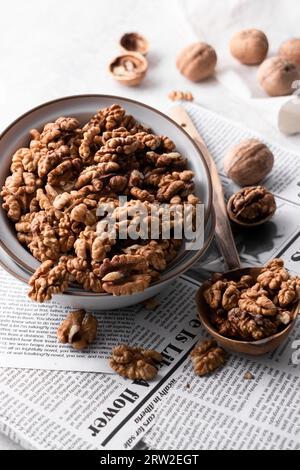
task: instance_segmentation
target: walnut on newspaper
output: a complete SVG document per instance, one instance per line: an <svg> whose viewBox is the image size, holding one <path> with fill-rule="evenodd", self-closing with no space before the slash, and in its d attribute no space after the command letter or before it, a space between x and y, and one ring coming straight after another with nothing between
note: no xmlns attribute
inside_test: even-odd
<svg viewBox="0 0 300 470"><path fill-rule="evenodd" d="M120 375L128 378L131 380L143 380L147 381L152 380L156 377L158 371L157 366L163 362L163 358L161 354L155 350L145 349L138 347L132 347L124 343L113 348L112 353L109 363L111 368Z"/></svg>
<svg viewBox="0 0 300 470"><path fill-rule="evenodd" d="M75 349L81 350L86 348L95 340L97 332L97 319L91 314L85 312L85 310L78 310L70 312L66 318L60 325L57 331L57 335L58 341L64 344L68 343Z"/></svg>
<svg viewBox="0 0 300 470"><path fill-rule="evenodd" d="M225 350L217 345L216 340L210 339L203 342L198 343L193 350L190 355L192 360L194 370L197 375L202 376L208 375L220 367L224 364L227 358L227 354Z"/></svg>

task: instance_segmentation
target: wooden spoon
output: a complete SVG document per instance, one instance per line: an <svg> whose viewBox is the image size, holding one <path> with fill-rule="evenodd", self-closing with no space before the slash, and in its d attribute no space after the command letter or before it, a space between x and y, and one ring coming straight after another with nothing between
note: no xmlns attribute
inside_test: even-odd
<svg viewBox="0 0 300 470"><path fill-rule="evenodd" d="M203 140L199 134L187 113L183 107L177 106L172 109L170 113L171 117L185 129L193 139L199 148L206 160L209 167L214 191L213 202L216 215L216 231L215 235L218 246L224 258L228 271L224 273L224 278L231 280L235 280L239 279L244 275L250 275L256 280L263 267L241 268L239 256L235 244L227 212L222 185L216 165ZM217 340L219 344L235 352L253 355L262 355L274 350L285 341L295 325L299 310L300 305L300 301L293 306L292 311L293 320L285 329L278 333L262 340L256 341L244 341L231 339L221 335L212 324L210 320L210 308L203 297L204 290L202 286L197 292L196 299L198 314L202 324L209 333Z"/></svg>

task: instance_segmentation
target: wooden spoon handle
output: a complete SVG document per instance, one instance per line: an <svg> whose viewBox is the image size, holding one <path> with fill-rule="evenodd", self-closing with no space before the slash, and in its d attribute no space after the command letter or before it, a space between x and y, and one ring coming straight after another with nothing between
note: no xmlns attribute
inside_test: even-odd
<svg viewBox="0 0 300 470"><path fill-rule="evenodd" d="M211 177L213 189L213 203L216 215L216 234L215 232L216 241L226 263L228 270L240 268L240 259L236 247L227 213L224 197L223 189L216 165L204 142L184 108L180 106L172 108L169 114L177 123L183 127L196 143L204 157L208 165Z"/></svg>

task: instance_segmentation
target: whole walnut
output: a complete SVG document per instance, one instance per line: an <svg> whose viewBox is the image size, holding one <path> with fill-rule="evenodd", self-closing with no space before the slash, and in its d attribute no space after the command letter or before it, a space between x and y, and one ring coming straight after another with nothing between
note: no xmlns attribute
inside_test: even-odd
<svg viewBox="0 0 300 470"><path fill-rule="evenodd" d="M268 95L273 96L283 96L291 94L293 91L293 82L300 79L300 73L295 64L281 57L277 56L276 57L272 57L264 61L260 66L258 72L258 80L261 86Z"/></svg>
<svg viewBox="0 0 300 470"><path fill-rule="evenodd" d="M190 80L194 82L198 82L203 80L213 75L214 74L217 61L217 55L215 49L211 46L207 44L202 42L198 42L191 45L183 49L179 54L177 58L176 65L179 71L186 77Z"/></svg>
<svg viewBox="0 0 300 470"><path fill-rule="evenodd" d="M300 38L293 38L286 41L281 45L279 50L278 55L283 58L294 64L300 69Z"/></svg>
<svg viewBox="0 0 300 470"><path fill-rule="evenodd" d="M247 139L242 141L228 152L224 160L224 168L225 172L233 181L241 186L249 186L257 184L267 176L272 170L274 163L274 156L270 149L263 143L257 139Z"/></svg>
<svg viewBox="0 0 300 470"><path fill-rule="evenodd" d="M269 46L267 37L262 31L255 29L247 29L238 32L231 38L230 45L230 51L233 56L241 63L247 65L254 65L261 64L265 58L267 54Z"/></svg>

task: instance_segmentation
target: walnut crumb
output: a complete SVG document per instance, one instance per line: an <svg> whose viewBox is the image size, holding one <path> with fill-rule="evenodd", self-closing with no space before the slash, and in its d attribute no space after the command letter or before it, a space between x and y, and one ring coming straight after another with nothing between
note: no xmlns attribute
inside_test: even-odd
<svg viewBox="0 0 300 470"><path fill-rule="evenodd" d="M71 345L75 349L81 350L85 348L89 345L95 340L97 331L97 319L91 314L86 313L85 310L78 310L69 313L65 320L61 323L57 331L57 337L60 342L65 344L67 343Z"/></svg>
<svg viewBox="0 0 300 470"><path fill-rule="evenodd" d="M247 371L244 376L244 379L247 380L254 380L255 378L253 374L251 372Z"/></svg>
<svg viewBox="0 0 300 470"><path fill-rule="evenodd" d="M148 299L141 303L146 310L153 311L159 306L159 304L158 300L154 297Z"/></svg>
<svg viewBox="0 0 300 470"><path fill-rule="evenodd" d="M151 380L155 378L157 374L157 370L156 365L163 362L163 358L161 354L155 350L145 349L138 347L132 347L128 345L122 344L115 347L112 351L112 355L109 362L112 369L120 375L128 378L132 380Z"/></svg>
<svg viewBox="0 0 300 470"><path fill-rule="evenodd" d="M194 98L191 92L187 91L188 92L180 91L171 91L168 96L171 101L193 101L194 99Z"/></svg>

